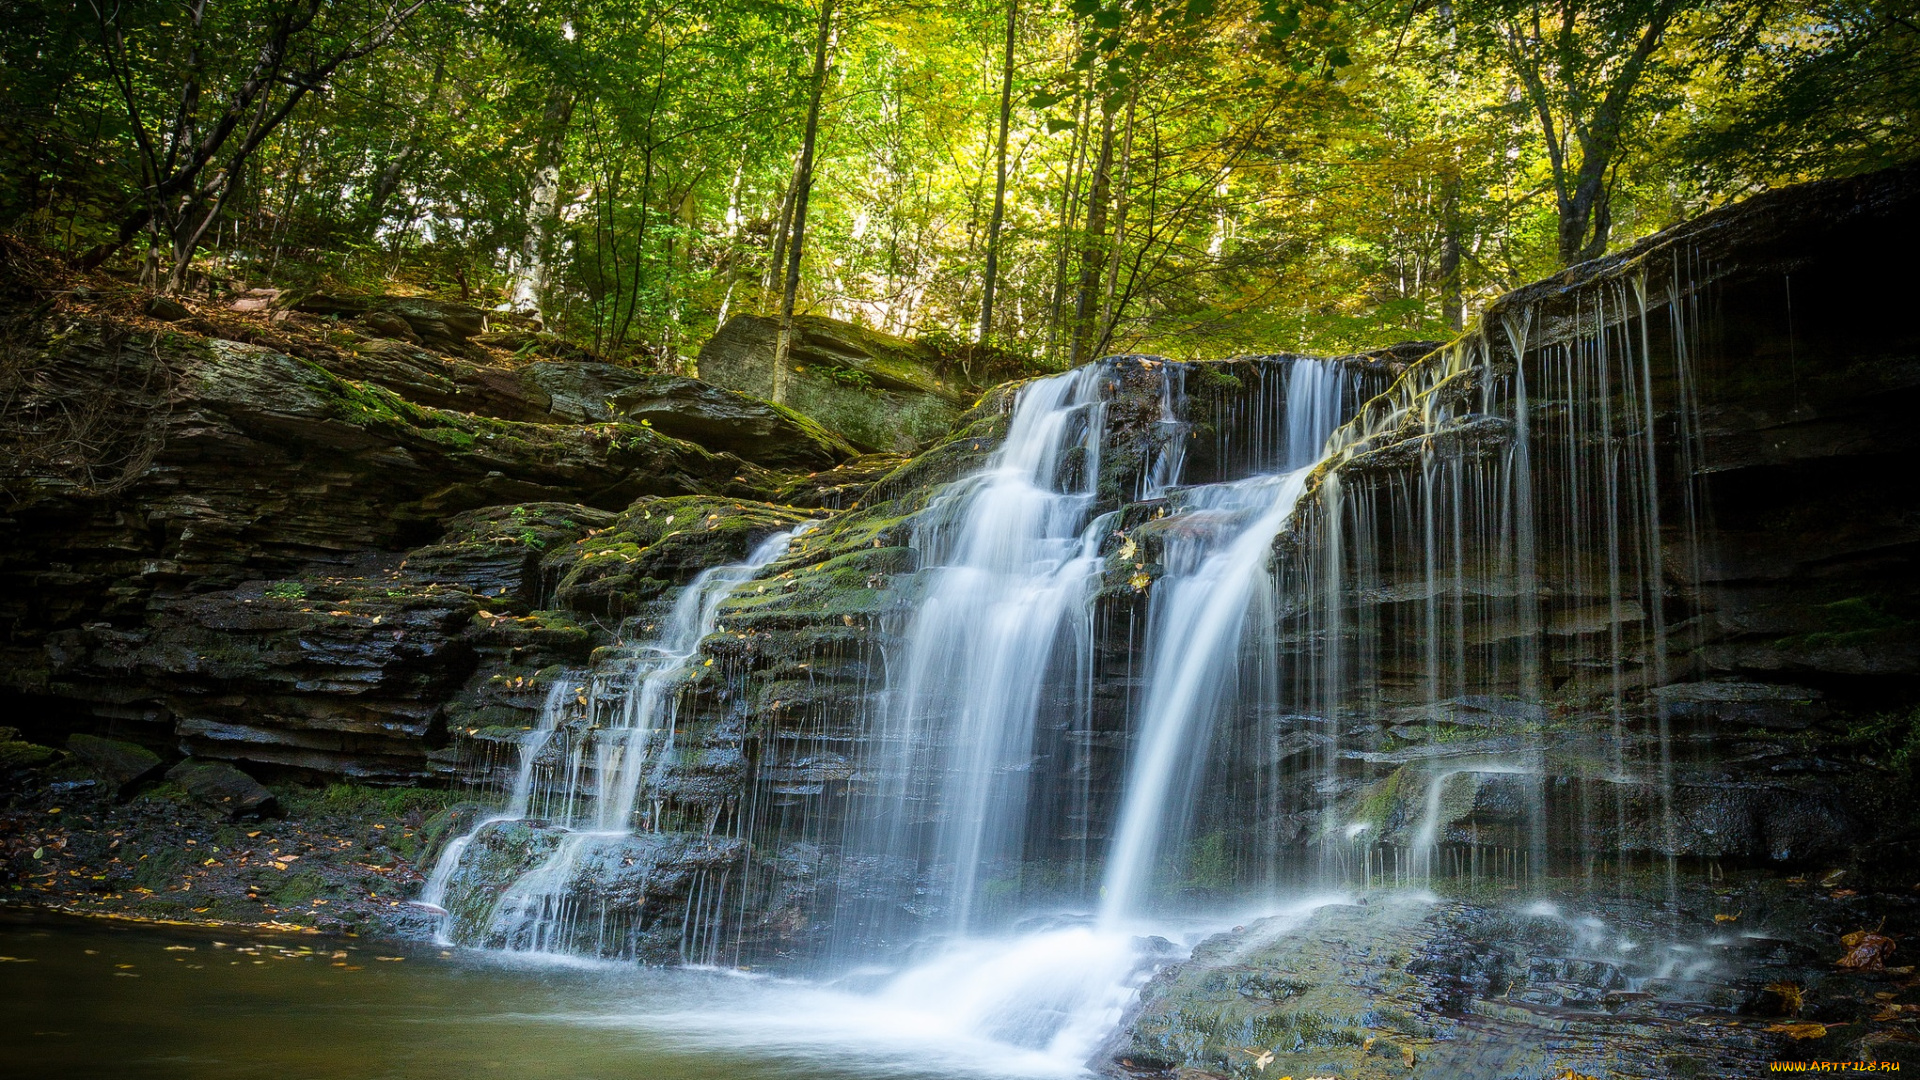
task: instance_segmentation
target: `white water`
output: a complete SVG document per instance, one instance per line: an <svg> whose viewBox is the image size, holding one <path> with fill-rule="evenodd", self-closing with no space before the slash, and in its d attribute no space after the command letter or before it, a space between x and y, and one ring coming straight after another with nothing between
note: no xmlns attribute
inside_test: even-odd
<svg viewBox="0 0 1920 1080"><path fill-rule="evenodd" d="M784 554L794 538L812 527L810 522L762 541L745 562L708 568L681 591L655 639L641 647L632 662L612 675L628 683L610 725L592 727L603 679L584 680L569 672L553 684L537 726L520 741L514 781L507 807L451 843L438 861L419 903L444 912L449 884L473 840L485 829L503 822L528 820L537 799L550 823L568 831L543 862L512 883L496 902L483 936L503 938L509 951L545 952L564 947L580 914L568 900L575 869L589 848L631 837L644 826L658 827L655 818L635 818L639 796L672 749L679 692L694 667L701 641L715 630L722 602L737 587ZM558 761L543 769L556 736L574 719L586 719L590 728ZM454 930L451 914L443 914L439 937L446 942Z"/></svg>
<svg viewBox="0 0 1920 1080"><path fill-rule="evenodd" d="M979 472L952 485L929 506L914 536L927 576L880 728L891 786L874 817L884 830L873 849L930 862L945 892L947 941L867 995L821 991L815 1005L786 1002L773 1022L785 1040L940 1046L941 1054L983 1058L995 1075L1076 1075L1157 962L1174 958L1145 952L1146 935L1183 936L1143 917L1155 852L1179 831L1210 728L1231 692L1249 612L1270 584L1270 547L1304 489L1309 469L1340 417L1348 380L1337 365L1303 359L1289 366L1281 472L1230 483L1176 490L1184 452L1173 372L1162 368L1163 449L1141 474L1142 494L1178 503L1147 633L1148 692L1097 919L1065 928L991 936L980 903L993 876L1035 857L1028 836L1030 767L1042 750L1038 724L1089 682L1094 595L1102 571L1101 546L1114 529L1110 515L1091 520L1104 418L1100 366L1032 383L1022 392L1003 445ZM938 821L929 841L905 823L928 812Z"/></svg>
<svg viewBox="0 0 1920 1080"><path fill-rule="evenodd" d="M1345 901L1341 896L1320 895L1185 923L1097 925L1085 923L996 937L954 941L900 971L860 971L834 985L742 976L715 980L716 1001L707 1007L606 1016L601 1023L639 1027L689 1047L811 1058L878 1075L1015 1077L1040 1079L1088 1076L1088 1063L1157 965L1182 959L1198 941L1230 926L1270 917L1264 934L1246 943L1252 949L1290 931L1321 906ZM879 985L865 992L845 985L863 979Z"/></svg>
<svg viewBox="0 0 1920 1080"><path fill-rule="evenodd" d="M927 570L928 585L904 638L908 643L881 722L882 769L891 778L874 822L884 832L871 847L909 859L929 857L936 872L951 875L946 891L951 931L966 933L975 921L975 906L987 873L1022 856L1035 728L1045 690L1084 686L1092 643L1091 597L1099 573L1104 521L1087 522L1098 474L1104 412L1101 369L1095 366L1031 383L1021 391L1006 439L982 470L947 487L917 522L913 543ZM904 826L919 799L932 798L937 822L930 852Z"/></svg>
<svg viewBox="0 0 1920 1080"><path fill-rule="evenodd" d="M1144 706L1134 727L1138 734L1106 869L1100 912L1104 923L1126 918L1149 903L1152 880L1168 844L1181 840L1206 758L1211 726L1233 698L1250 609L1273 586L1269 568L1273 539L1291 517L1322 448L1338 423L1346 384L1337 365L1303 358L1289 368L1284 472L1184 492L1180 528L1168 530L1162 559L1168 573L1155 585L1146 652L1150 666Z"/></svg>

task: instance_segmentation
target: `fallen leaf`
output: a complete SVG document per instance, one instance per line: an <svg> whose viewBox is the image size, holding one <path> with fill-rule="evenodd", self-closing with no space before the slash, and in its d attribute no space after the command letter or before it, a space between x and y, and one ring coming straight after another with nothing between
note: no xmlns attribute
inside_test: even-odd
<svg viewBox="0 0 1920 1080"><path fill-rule="evenodd" d="M1733 914L1716 914L1713 916L1715 923L1730 923L1738 921L1742 913L1737 912Z"/></svg>
<svg viewBox="0 0 1920 1080"><path fill-rule="evenodd" d="M1844 936L1841 942L1849 951L1835 963L1838 967L1855 970L1875 971L1884 969L1884 959L1898 947L1893 939L1874 931L1861 930Z"/></svg>
<svg viewBox="0 0 1920 1080"><path fill-rule="evenodd" d="M1920 1005L1912 1004L1897 1004L1887 1003L1882 1005L1880 1010L1872 1019L1878 1022L1901 1021L1914 1019L1920 1016Z"/></svg>
<svg viewBox="0 0 1920 1080"><path fill-rule="evenodd" d="M1794 1040L1807 1040L1823 1038L1829 1033L1829 1029L1847 1025L1843 1024L1825 1024L1813 1022L1793 1022L1769 1025L1764 1031L1783 1034Z"/></svg>
<svg viewBox="0 0 1920 1080"><path fill-rule="evenodd" d="M1841 868L1829 872L1820 879L1819 884L1821 888L1835 888L1844 878L1847 872Z"/></svg>
<svg viewBox="0 0 1920 1080"><path fill-rule="evenodd" d="M1831 899L1846 899L1858 895L1857 890L1849 889L1837 889L1829 894Z"/></svg>

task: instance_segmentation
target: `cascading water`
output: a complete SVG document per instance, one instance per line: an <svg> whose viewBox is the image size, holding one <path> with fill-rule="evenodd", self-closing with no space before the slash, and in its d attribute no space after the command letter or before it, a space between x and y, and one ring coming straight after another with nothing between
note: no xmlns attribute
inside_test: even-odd
<svg viewBox="0 0 1920 1080"><path fill-rule="evenodd" d="M659 853L639 835L659 830L659 810L641 810L639 800L672 752L679 695L694 668L702 640L715 631L721 604L735 588L784 554L794 537L812 527L810 523L764 539L744 562L706 569L681 591L653 640L639 646L628 664L590 676L566 672L554 681L537 727L522 738L507 806L447 845L424 889L420 903L443 912L440 939L479 942L519 952L580 952L592 955L630 955L633 928L582 897L595 891L579 879L585 873L645 864ZM449 888L477 840L512 827L535 833L546 854L516 876L487 904L466 903L467 910L450 911Z"/></svg>
<svg viewBox="0 0 1920 1080"><path fill-rule="evenodd" d="M1180 511L1160 524L1165 574L1155 586L1145 652L1149 671L1135 749L1105 874L1100 915L1108 922L1134 914L1152 884L1158 855L1183 838L1214 723L1235 694L1252 607L1271 592L1269 565L1273 540L1294 511L1322 447L1339 422L1350 381L1336 363L1301 358L1288 368L1285 436L1280 473L1180 492Z"/></svg>
<svg viewBox="0 0 1920 1080"><path fill-rule="evenodd" d="M1093 632L1090 601L1100 570L1099 549L1107 519L1088 520L1099 475L1104 412L1100 368L1093 366L1029 384L1020 394L1005 441L981 471L952 485L934 499L916 525L913 540L927 578L877 723L873 767L886 781L859 828L855 846L937 878L947 911L945 927L960 934L976 927L989 878L1016 873L1023 853L1037 717L1045 706L1072 715L1084 710ZM888 924L889 912L870 910L851 917Z"/></svg>
<svg viewBox="0 0 1920 1080"><path fill-rule="evenodd" d="M1624 852L1627 792L1652 788L1668 814L1672 765L1665 722L1637 704L1667 678L1662 546L1677 516L1692 543L1693 514L1661 505L1653 388L1657 377L1680 386L1680 444L1688 451L1686 310L1672 303L1671 376L1655 371L1644 287L1637 310L1618 289L1590 330L1541 347L1525 308L1423 361L1349 418L1388 365L1264 357L1246 369L1261 385L1208 412L1222 375L1129 357L1026 384L1015 399L1004 441L978 471L944 486L912 521L918 571L894 584L905 614L884 640L888 662L839 808L838 888L825 893L836 962L856 990L822 990L832 1010L1018 1055L1021 1070L1075 1071L1151 970L1180 947L1145 948L1145 933L1192 941L1182 931L1286 886L1426 884L1452 874L1530 881L1546 871L1548 765L1549 692L1601 685L1613 701L1615 738L1588 756L1606 764L1580 798L1597 806L1610 791ZM683 593L661 641L629 670L556 685L541 724L523 738L510 806L449 847L423 900L451 908L449 881L509 830L525 865L456 938L508 948L620 955L629 930L597 916L580 883L622 861L647 865L645 790L670 744L677 691L730 587L779 554L765 549L747 564L705 574ZM753 854L748 826L688 903L688 927L727 902L726 868ZM1120 466L1113 448L1145 429L1155 449ZM1565 645L1599 640L1600 670L1569 662ZM1157 409L1141 408L1143 372L1158 380ZM1136 414L1114 421L1124 372Z"/></svg>

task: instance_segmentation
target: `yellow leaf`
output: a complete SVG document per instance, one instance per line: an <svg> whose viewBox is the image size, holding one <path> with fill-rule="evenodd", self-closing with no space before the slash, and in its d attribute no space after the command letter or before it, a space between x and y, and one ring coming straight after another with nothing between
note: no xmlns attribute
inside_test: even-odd
<svg viewBox="0 0 1920 1080"><path fill-rule="evenodd" d="M1830 1027L1845 1026L1840 1024L1831 1025L1814 1022L1792 1022L1769 1025L1765 1030L1770 1033L1784 1034L1795 1040L1807 1040L1823 1038L1828 1034Z"/></svg>

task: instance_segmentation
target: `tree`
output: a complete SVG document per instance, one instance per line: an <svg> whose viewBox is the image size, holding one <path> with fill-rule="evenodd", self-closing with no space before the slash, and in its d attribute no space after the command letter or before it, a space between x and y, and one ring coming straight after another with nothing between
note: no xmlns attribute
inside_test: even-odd
<svg viewBox="0 0 1920 1080"><path fill-rule="evenodd" d="M1557 218L1557 252L1563 266L1584 261L1606 252L1612 226L1612 195L1619 165L1627 151L1631 125L1649 77L1656 72L1668 31L1691 0L1466 0L1453 6L1458 18L1475 26L1485 45L1498 55L1519 81L1526 104L1537 123L1550 168Z"/></svg>
<svg viewBox="0 0 1920 1080"><path fill-rule="evenodd" d="M992 332L994 300L999 268L1000 236L1004 222L1007 179L1007 153L1011 119L1016 35L1018 24L1018 0L1008 0L1002 83L996 155L996 180L993 206L990 220L979 329L977 339L982 346L988 344Z"/></svg>
<svg viewBox="0 0 1920 1080"><path fill-rule="evenodd" d="M784 405L796 302L800 281L808 209L813 182L814 161L821 106L827 75L834 0L822 0L813 62L812 85L795 185L786 276L780 312L780 320L772 373L772 399Z"/></svg>
<svg viewBox="0 0 1920 1080"><path fill-rule="evenodd" d="M139 204L124 216L112 239L81 256L82 266L95 267L145 229L156 234L149 261L165 245L172 263L159 287L171 293L184 286L193 256L241 184L249 159L309 94L324 87L340 68L383 47L426 2L392 3L369 10L317 0L288 0L222 9L223 19L208 19L208 0L189 0L183 27L168 24L166 10L103 0L88 0L108 74L124 105L141 169Z"/></svg>

